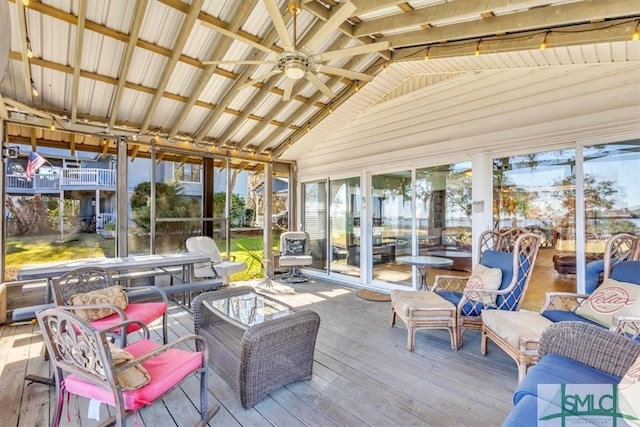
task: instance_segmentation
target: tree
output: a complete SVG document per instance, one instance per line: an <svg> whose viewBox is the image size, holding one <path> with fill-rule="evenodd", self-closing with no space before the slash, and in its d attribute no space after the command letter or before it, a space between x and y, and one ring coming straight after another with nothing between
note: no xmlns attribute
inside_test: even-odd
<svg viewBox="0 0 640 427"><path fill-rule="evenodd" d="M6 206L10 219L15 225L15 230L18 235L31 235L48 233L52 231L52 227L49 218L49 208L46 202L40 194L37 194L32 197L8 197L6 201Z"/></svg>
<svg viewBox="0 0 640 427"><path fill-rule="evenodd" d="M156 183L156 208L157 216L163 218L189 218L200 217L201 210L199 202L195 199L182 194L182 186L176 181L165 183ZM142 182L135 187L130 202L135 224L146 231L150 230L151 182Z"/></svg>
<svg viewBox="0 0 640 427"><path fill-rule="evenodd" d="M231 211L229 217L230 223L233 225L240 225L244 216L246 203L244 199L236 194L232 194L231 203ZM218 192L214 194L214 217L225 217L226 192Z"/></svg>

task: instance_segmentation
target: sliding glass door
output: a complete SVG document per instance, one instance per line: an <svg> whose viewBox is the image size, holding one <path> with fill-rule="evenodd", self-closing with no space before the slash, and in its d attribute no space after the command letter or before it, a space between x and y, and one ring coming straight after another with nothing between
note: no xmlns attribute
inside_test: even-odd
<svg viewBox="0 0 640 427"><path fill-rule="evenodd" d="M329 222L331 241L329 256L329 273L337 273L360 278L360 250L361 228L360 224L361 216L361 196L360 177L354 178L330 180L330 196Z"/></svg>
<svg viewBox="0 0 640 427"><path fill-rule="evenodd" d="M302 184L302 218L303 230L309 234L310 240L310 248L313 261L311 268L316 269L327 270L327 181L316 181Z"/></svg>

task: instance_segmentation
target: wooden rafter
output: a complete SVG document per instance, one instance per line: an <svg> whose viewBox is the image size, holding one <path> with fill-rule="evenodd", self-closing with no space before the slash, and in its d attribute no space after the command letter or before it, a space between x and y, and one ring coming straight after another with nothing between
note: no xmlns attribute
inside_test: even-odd
<svg viewBox="0 0 640 427"><path fill-rule="evenodd" d="M0 94L0 119L5 119L9 117L8 115L8 111L7 111L4 99L1 93Z"/></svg>
<svg viewBox="0 0 640 427"><path fill-rule="evenodd" d="M133 162L136 158L138 154L139 148L140 150L140 145L136 144L134 145L133 146L130 155L130 161Z"/></svg>
<svg viewBox="0 0 640 427"><path fill-rule="evenodd" d="M76 140L76 135L75 133L71 133L70 136L70 143L69 147L70 151L70 155L74 156L76 147L75 148Z"/></svg>
<svg viewBox="0 0 640 427"><path fill-rule="evenodd" d="M169 135L169 139L174 139L178 131L209 82L214 71L218 67L215 65L208 65L202 72L195 86L173 125ZM230 24L229 31L233 32L238 31L254 8L256 1L244 1L240 3L240 10L235 11L233 20ZM211 59L222 58L231 46L233 39L225 37L220 40L211 55Z"/></svg>
<svg viewBox="0 0 640 427"><path fill-rule="evenodd" d="M532 9L514 14L508 14L494 17L489 19L442 26L384 37L382 40L389 41L394 48L439 43L444 40L450 41L471 39L504 34L512 34L525 31L545 31L553 28L566 26L576 22L598 22L606 18L612 19L637 15L639 10L636 3L625 0L593 0L589 3L582 2L565 4L546 8L545 7ZM581 32L580 35L587 39L592 36L586 32ZM451 5L447 2L444 6Z"/></svg>
<svg viewBox="0 0 640 427"><path fill-rule="evenodd" d="M147 108L146 114L141 126L140 132L143 133L147 132L154 114L163 96L162 96L177 64L189 36L197 20L201 8L205 0L193 0L189 8L189 11L183 22L175 43L172 49L172 53L169 59L163 68L162 76L159 82L152 100Z"/></svg>
<svg viewBox="0 0 640 427"><path fill-rule="evenodd" d="M80 77L81 63L84 37L84 32L87 4L87 0L79 0L78 7L78 13L76 37L74 67L72 86L72 97L71 106L72 104L71 119L72 123L76 123L77 117Z"/></svg>
<svg viewBox="0 0 640 427"><path fill-rule="evenodd" d="M124 55L123 55L121 67L118 76L119 76L109 113L109 129L115 126L121 99L126 83L127 78L138 40L145 12L148 4L148 0L137 0L136 6Z"/></svg>
<svg viewBox="0 0 640 427"><path fill-rule="evenodd" d="M31 150L32 152L36 152L37 150L37 141L36 130L35 128L31 128L30 131L30 140Z"/></svg>

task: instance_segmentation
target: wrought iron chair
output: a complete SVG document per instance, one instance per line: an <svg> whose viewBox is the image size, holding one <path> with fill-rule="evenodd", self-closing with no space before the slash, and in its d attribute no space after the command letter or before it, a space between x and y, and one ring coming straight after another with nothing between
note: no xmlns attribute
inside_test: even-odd
<svg viewBox="0 0 640 427"><path fill-rule="evenodd" d="M53 280L54 301L58 307L63 306L73 310L96 310L107 309L114 313L90 322L91 326L100 329L107 328L114 324L128 320L136 320L148 325L157 319L162 317L162 331L163 343L167 344L167 312L168 302L166 294L162 289L154 286L138 286L131 288L122 288L127 295L128 301L134 300L136 295L160 301L138 302L129 302L124 308L116 306L112 302L95 304L95 303L84 305L72 304L71 299L75 295L101 290L113 286L112 278L109 272L103 268L87 267L71 271L58 278ZM140 328L139 324L133 323L128 326L128 333L134 332ZM126 345L126 334L120 333L124 345Z"/></svg>
<svg viewBox="0 0 640 427"><path fill-rule="evenodd" d="M458 345L462 345L462 334L465 329L482 329L482 311L490 309L518 311L524 298L534 267L541 241L541 237L522 228L512 228L500 232L486 231L480 235L478 247L480 265L491 268L499 268L502 273L501 281L497 290L482 289L467 287L468 277L451 276L443 275L436 276L432 290L456 307L456 322L457 340Z"/></svg>
<svg viewBox="0 0 640 427"><path fill-rule="evenodd" d="M59 426L64 402L65 392L104 403L115 408L115 414L102 425L124 426L126 417L144 407L152 404L178 386L193 373L200 374L200 419L196 425L204 427L220 408L216 405L208 407L208 352L206 344L202 338L196 335L188 335L163 346L148 339L149 331L145 324L130 320L114 324L109 327L127 329L136 323L144 332L146 337L120 350L109 345L107 333L109 329L98 330L68 310L56 308L37 312L37 318L54 367L56 394L57 401L51 426ZM190 351L176 348L189 341L196 341L200 351Z"/></svg>
<svg viewBox="0 0 640 427"><path fill-rule="evenodd" d="M278 261L280 266L285 267L291 267L291 274L287 277L283 278L282 280L289 283L299 283L309 281L308 277L302 275L299 267L311 265L313 261L310 252L309 243L310 239L308 234L303 231L289 231L281 234L280 243L281 254Z"/></svg>
<svg viewBox="0 0 640 427"><path fill-rule="evenodd" d="M235 258L224 258L220 253L215 242L211 237L205 236L195 236L187 239L186 244L187 250L192 253L196 253L209 256L211 261L207 263L199 263L194 266L194 276L197 278L221 278L224 284L228 284L229 280L229 276L243 271L247 269L247 265L245 262L235 261Z"/></svg>

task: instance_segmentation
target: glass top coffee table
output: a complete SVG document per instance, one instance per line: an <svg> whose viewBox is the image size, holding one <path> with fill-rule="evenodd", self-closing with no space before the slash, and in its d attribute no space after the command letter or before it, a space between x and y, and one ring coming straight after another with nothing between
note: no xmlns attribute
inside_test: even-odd
<svg viewBox="0 0 640 427"><path fill-rule="evenodd" d="M250 291L238 295L224 296L212 296L205 299L203 303L209 310L213 310L216 314L221 315L229 321L244 329L264 322L292 315L296 312L293 308L266 296Z"/></svg>
<svg viewBox="0 0 640 427"><path fill-rule="evenodd" d="M416 266L421 276L421 279L417 290L429 290L427 283L427 279L428 271L432 268L440 268L449 267L453 264L453 260L446 258L434 256L403 256L395 258L397 261L404 264L410 264Z"/></svg>

